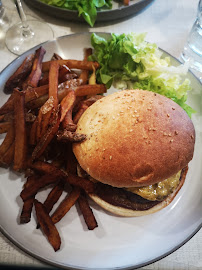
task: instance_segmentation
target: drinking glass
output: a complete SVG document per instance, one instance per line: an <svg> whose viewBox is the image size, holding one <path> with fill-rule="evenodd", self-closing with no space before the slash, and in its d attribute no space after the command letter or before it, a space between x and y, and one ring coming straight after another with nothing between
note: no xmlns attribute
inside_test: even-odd
<svg viewBox="0 0 202 270"><path fill-rule="evenodd" d="M9 20L4 7L2 4L1 0L0 1L0 45L1 45L0 47L3 47L4 43L5 36L6 32L9 27Z"/></svg>
<svg viewBox="0 0 202 270"><path fill-rule="evenodd" d="M198 4L197 15L197 17L192 28L190 32L186 43L182 52L181 56L184 61L189 61L190 63L190 67L202 72L202 0L200 0Z"/></svg>
<svg viewBox="0 0 202 270"><path fill-rule="evenodd" d="M53 39L54 35L52 30L50 26L46 23L41 21L37 21L36 19L31 20L27 20L26 16L23 9L22 4L20 0L15 0L15 2L21 21L10 28L8 30L6 34L5 41L7 48L13 53L17 55L19 55L23 53L33 47L48 40L49 40Z"/></svg>

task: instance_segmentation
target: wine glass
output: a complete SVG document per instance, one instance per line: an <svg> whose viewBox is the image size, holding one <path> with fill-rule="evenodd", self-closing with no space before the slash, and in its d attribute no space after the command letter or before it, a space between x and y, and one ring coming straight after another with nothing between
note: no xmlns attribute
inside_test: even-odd
<svg viewBox="0 0 202 270"><path fill-rule="evenodd" d="M18 23L9 28L6 34L5 41L5 43L8 49L9 50L13 53L17 55L19 55L23 53L33 47L48 40L49 40L53 39L54 35L52 30L50 26L46 23L41 21L37 21L36 19L31 20L27 20L26 16L23 9L22 4L20 0L15 0L15 3L21 20L22 21Z"/></svg>
<svg viewBox="0 0 202 270"><path fill-rule="evenodd" d="M5 34L8 28L9 28L9 23L10 25L9 19L5 11L5 9L3 5L2 4L1 0L0 1L0 48L4 46L1 46L4 44Z"/></svg>

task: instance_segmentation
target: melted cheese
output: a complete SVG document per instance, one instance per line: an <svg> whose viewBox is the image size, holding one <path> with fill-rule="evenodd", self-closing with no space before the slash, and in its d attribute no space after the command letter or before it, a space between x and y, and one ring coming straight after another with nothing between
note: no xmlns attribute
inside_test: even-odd
<svg viewBox="0 0 202 270"><path fill-rule="evenodd" d="M181 171L178 172L178 173L174 175L169 178L162 181L156 184L143 187L139 187L127 188L125 189L127 190L134 193L139 195L144 198L153 201L157 200L161 201L162 200L174 191L179 184Z"/></svg>

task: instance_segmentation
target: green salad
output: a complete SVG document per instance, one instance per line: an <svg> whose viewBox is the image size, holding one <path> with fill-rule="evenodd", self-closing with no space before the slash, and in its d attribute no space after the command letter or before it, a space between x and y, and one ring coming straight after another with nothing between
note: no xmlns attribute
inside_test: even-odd
<svg viewBox="0 0 202 270"><path fill-rule="evenodd" d="M146 33L134 34L135 33L118 35L116 34L111 34L111 39L106 39L94 33L91 36L91 43L94 49L93 55L88 59L99 62L100 68L97 72L96 76L99 83L105 83L108 89L112 85L118 89L140 89L152 91L168 97L180 105L187 113L191 118L191 114L195 112L190 106L186 104L187 98L187 92L191 89L190 80L186 78L187 71L187 67L180 65L177 67L171 65L170 61L170 57L163 57L162 52L158 48L156 44L149 43L145 41Z"/></svg>
<svg viewBox="0 0 202 270"><path fill-rule="evenodd" d="M83 17L90 26L93 26L96 20L97 14L97 10L100 8L104 8L111 9L112 7L112 0L39 0L42 2L46 3L46 4L62 8L66 8L65 9L78 11L78 15Z"/></svg>

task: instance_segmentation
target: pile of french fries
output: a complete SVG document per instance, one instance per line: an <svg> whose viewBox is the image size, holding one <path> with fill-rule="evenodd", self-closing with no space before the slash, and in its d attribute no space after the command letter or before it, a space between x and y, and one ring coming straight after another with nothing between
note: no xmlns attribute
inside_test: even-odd
<svg viewBox="0 0 202 270"><path fill-rule="evenodd" d="M4 91L11 94L7 101L0 109L0 134L5 134L2 144L0 146L0 165L16 172L20 172L24 174L26 181L20 194L23 204L20 216L20 223L22 224L30 222L32 212L35 207L37 222L37 228L41 228L55 251L59 250L61 245L61 239L55 224L59 222L67 213L74 204L77 202L89 230L92 230L98 226L92 211L89 205L86 193L91 193L94 189L94 183L83 177L77 176L77 162L72 150L72 143L81 141L86 139L86 134L77 134L76 130L78 121L85 110L97 100L101 98L106 89L105 85L96 83L95 71L100 65L96 62L87 61L88 56L92 53L91 49L84 50L84 59L80 61L76 60L64 60L58 54L53 54L52 59L47 62L42 62L46 51L42 46L34 52L36 53L27 56L23 62L14 73L7 81L5 85ZM38 192L48 187L52 188L45 201L41 202L36 199ZM50 212L61 196L64 192L66 197L58 206L55 211Z"/></svg>

